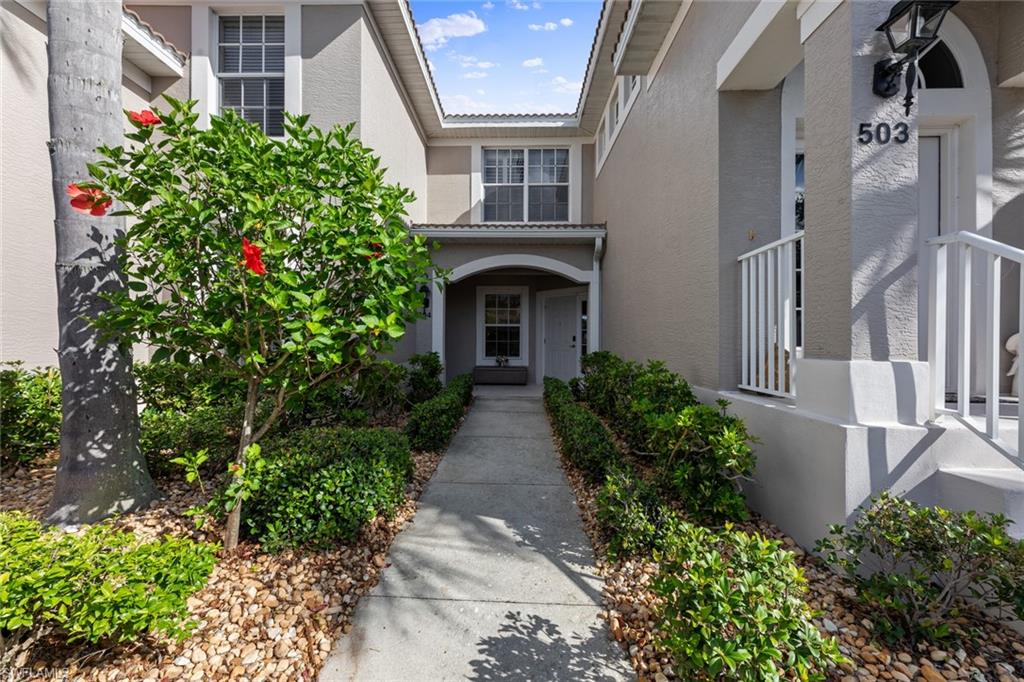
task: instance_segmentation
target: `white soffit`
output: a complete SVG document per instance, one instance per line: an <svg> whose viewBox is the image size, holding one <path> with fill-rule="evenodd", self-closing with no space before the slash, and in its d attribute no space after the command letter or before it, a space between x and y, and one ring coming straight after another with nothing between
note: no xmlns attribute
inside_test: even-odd
<svg viewBox="0 0 1024 682"><path fill-rule="evenodd" d="M680 9L681 0L633 0L615 50L613 64L616 75L642 75L649 71Z"/></svg>
<svg viewBox="0 0 1024 682"><path fill-rule="evenodd" d="M776 87L803 58L800 21L795 0L761 0L717 63L717 85L719 90L767 90Z"/></svg>

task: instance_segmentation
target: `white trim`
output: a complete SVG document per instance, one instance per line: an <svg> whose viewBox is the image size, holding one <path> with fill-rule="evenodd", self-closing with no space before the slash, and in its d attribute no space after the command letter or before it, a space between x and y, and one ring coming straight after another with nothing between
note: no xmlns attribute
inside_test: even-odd
<svg viewBox="0 0 1024 682"><path fill-rule="evenodd" d="M483 144L474 142L471 146L471 168L470 179L471 221L474 223L482 223L482 198L483 194L482 177L482 154Z"/></svg>
<svg viewBox="0 0 1024 682"><path fill-rule="evenodd" d="M424 236L430 239L444 240L454 238L495 239L507 240L511 238L520 239L524 238L548 241L564 241L585 243L597 238L602 238L607 234L604 228L544 227L518 227L517 223L515 227L483 227L475 225L460 227L421 228L414 227L409 229L411 234Z"/></svg>
<svg viewBox="0 0 1024 682"><path fill-rule="evenodd" d="M601 312L602 292L602 277L601 262L605 244L604 237L598 237L595 242L592 265L592 274L588 290L588 352L601 350L602 316Z"/></svg>
<svg viewBox="0 0 1024 682"><path fill-rule="evenodd" d="M289 113L298 115L303 113L302 104L302 57L301 48L302 26L302 4L290 4L285 6L284 15L285 65L284 80L284 110Z"/></svg>
<svg viewBox="0 0 1024 682"><path fill-rule="evenodd" d="M560 275L575 282L589 284L593 279L593 273L589 270L583 270L562 261L548 257L531 254L523 254L509 253L480 258L458 266L451 270L449 277L449 282L454 283L474 274L502 268L519 267L538 269Z"/></svg>
<svg viewBox="0 0 1024 682"><path fill-rule="evenodd" d="M152 90L152 77L135 64L127 59L122 59L122 73L124 78L141 87L151 96Z"/></svg>
<svg viewBox="0 0 1024 682"><path fill-rule="evenodd" d="M800 22L800 38L801 44L805 43L817 28L842 4L841 0L800 0L797 6L796 14Z"/></svg>
<svg viewBox="0 0 1024 682"><path fill-rule="evenodd" d="M510 138L497 140L492 143L475 141L471 146L471 171L470 175L471 187L470 197L471 203L471 222L486 225L483 216L482 152L486 148L521 149L525 150L561 148L569 150L569 196L568 219L563 221L528 220L518 221L504 221L510 224L529 226L535 224L551 225L560 223L568 225L579 222L582 215L582 147L583 141L578 138L562 143L553 142L543 138L533 138L521 139ZM529 162L527 153L524 158L523 207L524 217L528 217L528 173ZM503 221L495 221L498 225Z"/></svg>
<svg viewBox="0 0 1024 682"><path fill-rule="evenodd" d="M536 295L537 301L537 314L538 318L536 340L536 346L538 353L536 376L541 380L545 376L546 368L546 306L548 298L567 296L575 294L576 300L575 318L576 326L576 375L579 375L581 370L582 350L581 302L588 299L588 287L569 287L566 288L538 291Z"/></svg>
<svg viewBox="0 0 1024 682"><path fill-rule="evenodd" d="M530 366L529 342L530 328L530 287L522 285L511 286L476 286L476 365L489 365L495 359L485 357L484 334L485 330L484 317L484 303L486 294L515 294L520 296L520 356L508 356L509 366Z"/></svg>
<svg viewBox="0 0 1024 682"><path fill-rule="evenodd" d="M780 107L781 111L781 150L780 199L781 236L786 236L794 233L796 228L793 202L796 194L795 181L795 157L801 150L802 145L797 136L797 121L804 117L804 62L801 62L786 78L783 83Z"/></svg>
<svg viewBox="0 0 1024 682"><path fill-rule="evenodd" d="M568 215L569 223L579 223L582 215L582 144L574 144L569 146L569 200ZM528 200L528 196L523 198Z"/></svg>
<svg viewBox="0 0 1024 682"><path fill-rule="evenodd" d="M646 89L649 89L654 82L679 30L693 3L693 0L683 0L675 18L663 42L659 51L655 57L646 79Z"/></svg>
<svg viewBox="0 0 1024 682"><path fill-rule="evenodd" d="M622 93L624 92L623 79L631 76L618 76L608 101L605 105L598 127L598 133L595 133L595 155L596 153L596 136L600 133L603 123L606 138L602 154L595 156L595 178L599 175L630 113L639 96L641 90L645 90L644 83L644 77L638 76L636 85L630 93L628 101L622 101ZM620 99L620 111L616 126L613 130L607 127L607 112L612 101L616 97Z"/></svg>
<svg viewBox="0 0 1024 682"><path fill-rule="evenodd" d="M588 137L581 134L573 136L563 136L541 137L536 135L517 137L490 137L442 138L430 139L428 147L465 147L469 146L492 147L568 147L574 144L589 143Z"/></svg>
<svg viewBox="0 0 1024 682"><path fill-rule="evenodd" d="M431 350L438 354L443 367L445 362L445 317L446 313L445 306L446 297L442 279L435 270L431 272L432 297L431 302Z"/></svg>
<svg viewBox="0 0 1024 682"><path fill-rule="evenodd" d="M150 33L139 26L128 16L122 15L121 25L122 31L126 39L133 41L143 48L174 76L180 77L184 74L183 64L177 56L171 54L170 50Z"/></svg>
<svg viewBox="0 0 1024 682"><path fill-rule="evenodd" d="M761 0L736 34L730 44L717 62L717 77L716 86L718 90L722 90L727 80L740 66L772 23L785 11L794 11L791 2L779 0Z"/></svg>

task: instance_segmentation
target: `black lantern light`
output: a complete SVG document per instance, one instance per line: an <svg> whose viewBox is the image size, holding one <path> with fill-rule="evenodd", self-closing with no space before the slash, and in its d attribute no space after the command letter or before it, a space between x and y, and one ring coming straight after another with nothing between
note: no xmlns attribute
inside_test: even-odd
<svg viewBox="0 0 1024 682"><path fill-rule="evenodd" d="M430 289L425 283L418 288L418 292L423 295L423 305L421 311L424 316L430 316Z"/></svg>
<svg viewBox="0 0 1024 682"><path fill-rule="evenodd" d="M906 64L906 94L903 103L908 116L914 99L913 88L917 75L917 60L920 53L937 39L940 26L948 10L956 4L956 0L901 0L893 6L887 19L877 30L884 31L895 57L878 61L874 67L873 93L881 97L890 98L899 92L899 78Z"/></svg>

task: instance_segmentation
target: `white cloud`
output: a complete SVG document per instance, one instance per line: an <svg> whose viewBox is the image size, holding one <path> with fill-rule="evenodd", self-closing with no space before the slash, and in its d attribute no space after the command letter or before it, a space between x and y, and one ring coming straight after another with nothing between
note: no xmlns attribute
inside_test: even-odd
<svg viewBox="0 0 1024 682"><path fill-rule="evenodd" d="M450 38L474 36L487 30L486 24L472 11L453 14L446 17L435 17L418 26L419 33L425 49L429 51L435 50L446 44Z"/></svg>
<svg viewBox="0 0 1024 682"><path fill-rule="evenodd" d="M485 61L481 61L476 63L476 67L482 69L490 69L499 65L493 62Z"/></svg>
<svg viewBox="0 0 1024 682"><path fill-rule="evenodd" d="M468 79L479 79L486 78L489 74L485 71L471 71L463 74L463 78Z"/></svg>
<svg viewBox="0 0 1024 682"><path fill-rule="evenodd" d="M542 6L540 2L535 1L531 4L534 9L538 9L538 10L542 8Z"/></svg>
<svg viewBox="0 0 1024 682"><path fill-rule="evenodd" d="M458 94L456 95L441 96L442 104L446 113L451 113L455 114L464 113L472 114L491 113L496 113L496 109L493 103L486 101L477 100L467 95Z"/></svg>
<svg viewBox="0 0 1024 682"><path fill-rule="evenodd" d="M558 28L558 24L549 21L542 24L529 24L528 27L531 31L553 31Z"/></svg>
<svg viewBox="0 0 1024 682"><path fill-rule="evenodd" d="M498 63L487 61L481 61L475 56L458 54L453 51L448 53L450 57L459 63L462 68L487 69L491 69L497 67Z"/></svg>
<svg viewBox="0 0 1024 682"><path fill-rule="evenodd" d="M529 5L524 3L519 0L507 0L507 5L512 8L516 10L525 11L529 11Z"/></svg>
<svg viewBox="0 0 1024 682"><path fill-rule="evenodd" d="M582 82L575 81L571 81L562 76L557 76L551 80L551 84L556 92L571 94L579 94L582 87Z"/></svg>
<svg viewBox="0 0 1024 682"><path fill-rule="evenodd" d="M566 17L561 19L560 20L559 22L562 26L567 27L572 26L574 22L571 18Z"/></svg>
<svg viewBox="0 0 1024 682"><path fill-rule="evenodd" d="M487 92L483 89L477 89L476 92L479 95L485 95L486 93Z"/></svg>
<svg viewBox="0 0 1024 682"><path fill-rule="evenodd" d="M489 0L487 2L483 3L482 8L486 10L490 10L494 8L495 7L494 3Z"/></svg>
<svg viewBox="0 0 1024 682"><path fill-rule="evenodd" d="M526 68L531 68L531 69L543 66L544 63L541 57L534 58L528 59L522 62L522 66Z"/></svg>

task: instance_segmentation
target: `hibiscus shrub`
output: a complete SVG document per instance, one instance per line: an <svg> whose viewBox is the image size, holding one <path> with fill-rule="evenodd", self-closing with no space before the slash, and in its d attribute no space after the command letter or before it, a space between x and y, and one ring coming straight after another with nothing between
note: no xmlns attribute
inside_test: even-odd
<svg viewBox="0 0 1024 682"><path fill-rule="evenodd" d="M109 295L113 306L96 323L125 341L155 345L154 363L166 360L220 367L224 374L244 384L238 455L240 469L249 445L263 438L294 397L336 376L353 378L379 354L391 350L409 324L420 317L424 301L419 289L429 281L430 258L424 238L410 236L405 224L406 205L415 199L409 190L387 182L379 159L351 134L351 126L321 130L308 124L308 117L286 115L284 138L273 139L229 110L201 130L193 105L168 98L170 110L132 115L126 146L100 148L101 162L88 166L93 180L75 187L100 193L80 200L83 210L105 210L105 200L132 219L119 245L127 289ZM236 544L240 518L239 505L233 504L224 541L229 550ZM272 407L258 419L256 406L266 398Z"/></svg>
<svg viewBox="0 0 1024 682"><path fill-rule="evenodd" d="M61 419L61 378L58 368L25 369L21 363L9 363L0 368L0 463L27 464L59 444Z"/></svg>

